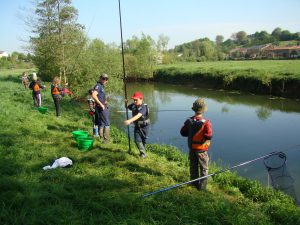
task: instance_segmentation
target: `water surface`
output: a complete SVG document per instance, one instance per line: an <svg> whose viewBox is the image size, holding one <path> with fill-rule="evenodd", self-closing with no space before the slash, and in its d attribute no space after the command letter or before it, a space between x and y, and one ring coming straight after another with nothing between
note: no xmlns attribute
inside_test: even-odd
<svg viewBox="0 0 300 225"><path fill-rule="evenodd" d="M193 102L199 97L204 97L209 108L204 117L211 121L213 128L214 134L211 147L209 151L211 160L223 166L232 166L267 154L274 151L284 151L287 156L287 168L294 180L294 186L299 197L300 195L300 175L299 171L300 149L300 102L295 100L275 98L268 96L260 96L220 90L203 89L185 85L176 85L156 83L130 83L127 87L129 97L136 91L140 91L144 94L145 102L149 105L150 109L151 129L149 137L149 143L156 143L174 145L186 153L188 150L186 138L182 137L179 132L185 120L194 114L191 108ZM268 174L262 160L256 162L237 169L238 173L242 176L258 180L265 185L269 184ZM112 110L111 115L112 123L116 123L119 128L124 128L122 122L126 117L124 112L115 112L118 110L125 110L122 103L119 107ZM133 139L132 132L130 137Z"/></svg>

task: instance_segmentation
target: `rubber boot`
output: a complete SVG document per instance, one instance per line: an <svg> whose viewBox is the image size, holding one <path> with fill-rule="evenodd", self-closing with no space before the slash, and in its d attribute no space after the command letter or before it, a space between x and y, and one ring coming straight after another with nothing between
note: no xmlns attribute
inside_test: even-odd
<svg viewBox="0 0 300 225"><path fill-rule="evenodd" d="M136 145L140 152L140 157L142 158L146 158L147 157L145 147L143 143L141 142L137 142Z"/></svg>
<svg viewBox="0 0 300 225"><path fill-rule="evenodd" d="M199 187L198 190L206 191L207 189L206 190L207 186L207 182L208 184L207 179L205 179L201 180L201 182L199 183Z"/></svg>
<svg viewBox="0 0 300 225"><path fill-rule="evenodd" d="M104 137L103 143L105 144L109 142L110 136L110 128L109 127L105 127L104 129L104 133L103 137Z"/></svg>
<svg viewBox="0 0 300 225"><path fill-rule="evenodd" d="M96 125L93 129L93 133L94 137L99 137L98 127Z"/></svg>
<svg viewBox="0 0 300 225"><path fill-rule="evenodd" d="M102 139L103 139L104 136L103 132L104 134L104 128L103 127L99 127L99 138Z"/></svg>

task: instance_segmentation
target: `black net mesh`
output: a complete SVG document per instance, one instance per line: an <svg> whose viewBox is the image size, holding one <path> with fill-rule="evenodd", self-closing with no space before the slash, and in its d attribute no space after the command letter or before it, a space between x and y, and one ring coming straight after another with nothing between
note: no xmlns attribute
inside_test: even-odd
<svg viewBox="0 0 300 225"><path fill-rule="evenodd" d="M300 205L299 204L294 187L294 180L290 174L287 169L286 162L286 155L282 152L278 152L264 158L264 164L267 169L271 181L272 187L276 190L280 190L289 195L295 200L296 204Z"/></svg>

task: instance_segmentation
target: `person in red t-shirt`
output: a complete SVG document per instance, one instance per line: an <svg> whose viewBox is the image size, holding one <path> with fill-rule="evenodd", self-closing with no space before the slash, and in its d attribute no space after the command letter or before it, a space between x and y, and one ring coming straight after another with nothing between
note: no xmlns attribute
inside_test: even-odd
<svg viewBox="0 0 300 225"><path fill-rule="evenodd" d="M204 99L200 98L193 103L192 109L195 113L195 115L189 118L185 121L183 126L180 131L181 135L188 138L189 153L190 169L190 176L191 180L197 179L197 178L208 175L208 167L209 157L207 153L210 146L210 142L212 138L213 133L211 124L209 120L203 118L203 113L207 111L207 107L205 103ZM206 190L207 182L207 178L195 181L193 184L198 190ZM199 167L200 169L200 175L199 172Z"/></svg>

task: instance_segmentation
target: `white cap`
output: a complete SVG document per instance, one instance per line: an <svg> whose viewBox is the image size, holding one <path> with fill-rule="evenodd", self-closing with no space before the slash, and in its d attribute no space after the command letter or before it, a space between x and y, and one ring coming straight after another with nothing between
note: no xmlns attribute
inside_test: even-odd
<svg viewBox="0 0 300 225"><path fill-rule="evenodd" d="M32 79L36 81L37 80L37 76L36 73L32 73Z"/></svg>

